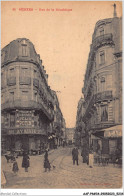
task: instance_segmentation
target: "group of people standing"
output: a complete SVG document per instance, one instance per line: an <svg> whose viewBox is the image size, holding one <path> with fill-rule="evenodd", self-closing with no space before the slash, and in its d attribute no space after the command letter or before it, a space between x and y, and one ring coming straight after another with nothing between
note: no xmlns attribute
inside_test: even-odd
<svg viewBox="0 0 124 196"><path fill-rule="evenodd" d="M24 152L23 155L22 164L22 168L25 168L25 172L28 172L28 168L30 165L29 159L30 159L27 152ZM13 159L13 165L12 170L16 175L19 170L18 164L15 157Z"/></svg>
<svg viewBox="0 0 124 196"><path fill-rule="evenodd" d="M85 154L83 150L82 149L81 153L82 159L83 157L83 162L86 163L87 163L87 166L88 164L91 169L93 166L93 154L91 149L89 153L89 154L85 152ZM75 161L77 165L79 165L78 160L78 156L79 154L77 146L76 148L75 146L72 150L72 155L73 165L75 165Z"/></svg>
<svg viewBox="0 0 124 196"><path fill-rule="evenodd" d="M28 167L30 167L30 160L29 162L30 158L31 157L29 157L27 152L24 152L22 162L22 168L25 168L25 172L28 172ZM44 156L44 163L45 173L47 170L47 168L49 172L51 168L51 167L50 163L48 159L48 149L46 149ZM13 159L13 165L12 170L16 175L19 170L18 164L15 157Z"/></svg>
<svg viewBox="0 0 124 196"><path fill-rule="evenodd" d="M29 161L30 159L27 152L24 152L22 162L22 168L25 168L25 172L28 172L28 167L30 167L30 161ZM46 149L44 156L44 164L43 164L45 171L43 172L47 172L47 170L50 171L51 169L51 165L48 158L48 149ZM78 166L79 164L78 159L79 151L78 153L78 148L76 147L75 146L72 150L72 155L73 165L75 165L75 162ZM91 167L92 167L93 163L92 165L92 153L89 154L89 156L85 156L84 157L84 152L82 150L81 155L82 156L84 161ZM13 166L12 171L16 174L18 171L19 170L17 162L15 157L14 156L13 162ZM84 158L85 157L85 161L84 159Z"/></svg>

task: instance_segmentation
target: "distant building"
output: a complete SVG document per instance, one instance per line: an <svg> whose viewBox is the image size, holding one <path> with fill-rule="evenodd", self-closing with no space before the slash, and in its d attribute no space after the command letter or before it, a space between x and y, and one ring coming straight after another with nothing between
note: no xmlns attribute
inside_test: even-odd
<svg viewBox="0 0 124 196"><path fill-rule="evenodd" d="M6 46L2 49L1 56L2 63L1 64L1 119L2 151L7 150L25 150L31 152L32 150L41 151L48 146L49 141L48 136L53 132L52 128L52 124L54 120L54 104L55 100L52 91L48 85L48 75L47 75L39 55L36 52L33 44L28 39L24 38L20 38L11 42Z"/></svg>
<svg viewBox="0 0 124 196"><path fill-rule="evenodd" d="M74 135L75 129L73 128L66 128L66 134L67 140L67 144L73 144L74 142Z"/></svg>
<svg viewBox="0 0 124 196"><path fill-rule="evenodd" d="M54 121L52 123L52 133L49 134L50 147L53 148L58 146L62 146L63 144L64 139L65 141L65 126L66 128L65 119L64 120L63 115L60 109L59 103L57 95L55 91L52 91L52 92L54 99Z"/></svg>
<svg viewBox="0 0 124 196"><path fill-rule="evenodd" d="M114 9L114 17L112 18L100 20L96 24L92 38L92 43L90 47L90 51L85 75L84 86L82 90L84 97L83 101L81 102L81 106L83 113L80 112L78 107L77 116L77 122L76 127L77 133L82 131L82 134L86 135L85 139L88 144L90 149L92 147L94 152L97 152L99 147L102 154L106 154L111 156L115 153L117 148L119 150L121 155L122 149L122 18L118 18L116 15L116 9Z"/></svg>

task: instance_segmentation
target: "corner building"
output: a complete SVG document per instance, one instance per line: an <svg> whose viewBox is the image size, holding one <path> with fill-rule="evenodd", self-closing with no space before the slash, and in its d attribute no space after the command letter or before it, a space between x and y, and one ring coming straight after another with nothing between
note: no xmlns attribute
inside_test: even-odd
<svg viewBox="0 0 124 196"><path fill-rule="evenodd" d="M28 39L24 38L20 38L11 42L7 46L2 49L1 56L2 63L1 64L1 112L1 117L2 147L2 151L7 150L26 150L30 152L32 150L41 151L46 147L48 140L48 135L52 130L51 124L54 119L54 98L48 85L48 75L47 75L39 55L36 52L33 44Z"/></svg>
<svg viewBox="0 0 124 196"><path fill-rule="evenodd" d="M114 12L114 18L104 19L97 22L95 28L92 38L92 42L89 55L85 77L84 83L84 87L82 91L84 95L85 104L84 105L85 113L82 117L82 120L85 124L85 130L89 135L89 148L93 147L94 155L94 160L98 152L101 152L101 155L107 158L111 158L116 152L117 148L121 157L122 149L122 18L118 18Z"/></svg>

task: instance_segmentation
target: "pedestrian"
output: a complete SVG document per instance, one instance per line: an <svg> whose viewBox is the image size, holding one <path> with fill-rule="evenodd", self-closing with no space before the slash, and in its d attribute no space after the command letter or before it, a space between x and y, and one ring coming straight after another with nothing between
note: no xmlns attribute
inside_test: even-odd
<svg viewBox="0 0 124 196"><path fill-rule="evenodd" d="M87 155L86 157L87 153L86 151L87 151L85 146L83 146L81 153L82 158L82 162L85 163L87 163Z"/></svg>
<svg viewBox="0 0 124 196"><path fill-rule="evenodd" d="M3 170L1 170L1 188L5 188L6 182L6 180Z"/></svg>
<svg viewBox="0 0 124 196"><path fill-rule="evenodd" d="M75 146L72 151L72 155L73 165L75 165L75 160L78 166L79 165L78 162L78 150Z"/></svg>
<svg viewBox="0 0 124 196"><path fill-rule="evenodd" d="M13 165L12 172L13 170L14 174L17 174L18 170L19 170L18 165L16 159L17 158L13 158Z"/></svg>
<svg viewBox="0 0 124 196"><path fill-rule="evenodd" d="M92 168L93 168L94 158L92 147L89 152L89 167Z"/></svg>
<svg viewBox="0 0 124 196"><path fill-rule="evenodd" d="M46 173L48 168L50 172L51 167L50 163L48 159L48 148L45 152L44 159L44 165L45 171Z"/></svg>
<svg viewBox="0 0 124 196"><path fill-rule="evenodd" d="M22 163L22 168L25 168L25 172L28 172L28 168L30 165L29 159L30 159L26 151L25 153L24 151Z"/></svg>

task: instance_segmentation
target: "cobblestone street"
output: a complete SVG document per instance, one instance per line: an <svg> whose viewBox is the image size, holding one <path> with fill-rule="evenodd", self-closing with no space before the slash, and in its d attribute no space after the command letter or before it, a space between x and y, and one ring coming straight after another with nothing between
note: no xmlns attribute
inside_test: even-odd
<svg viewBox="0 0 124 196"><path fill-rule="evenodd" d="M7 162L4 156L2 156L2 168L4 172L7 182L7 183L4 188L60 188L109 188L119 188L121 187L122 175L122 168L118 168L117 166L109 165L104 167L102 166L94 166L93 168L89 168L86 164L82 163L82 158L79 151L79 165L73 165L72 162L72 158L71 154L73 148L69 147L64 148L60 147L59 149L53 150L49 152L49 159L52 166L51 171L49 172L44 172L43 164L44 156L45 155L34 156L30 156L30 163L29 172L25 172L23 167L22 169L21 165L22 161L22 157L18 157L17 161L19 167L19 171L17 175L13 174L12 169L12 163L7 163ZM54 164L55 168L52 168Z"/></svg>

